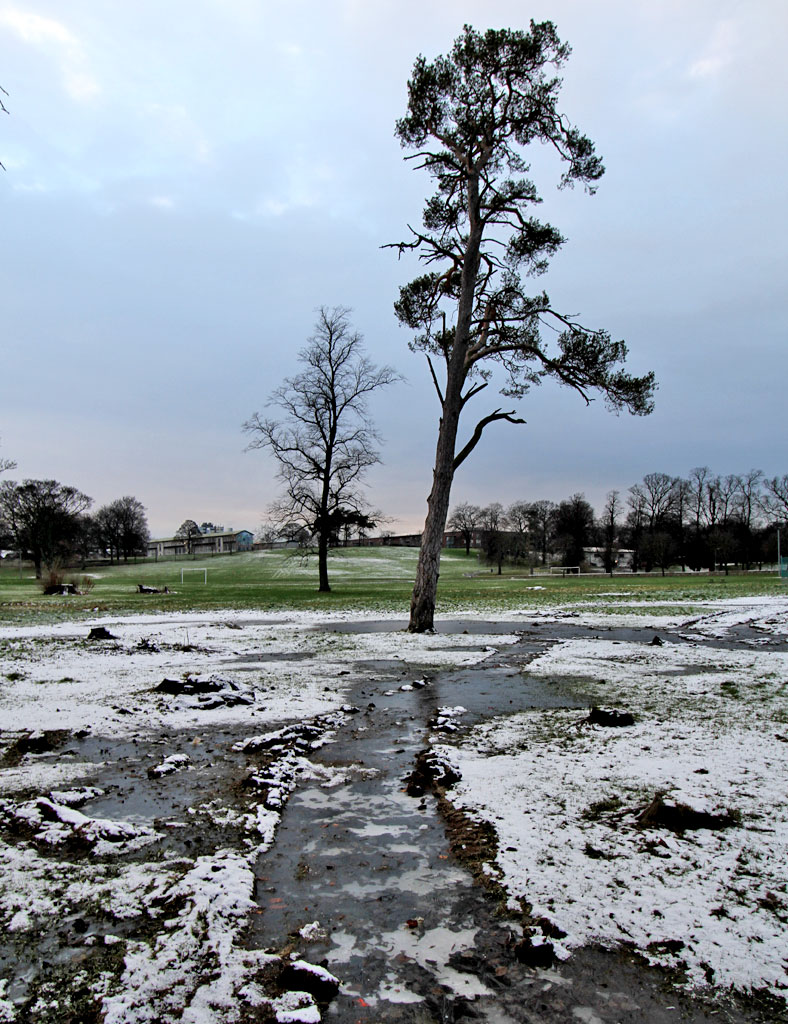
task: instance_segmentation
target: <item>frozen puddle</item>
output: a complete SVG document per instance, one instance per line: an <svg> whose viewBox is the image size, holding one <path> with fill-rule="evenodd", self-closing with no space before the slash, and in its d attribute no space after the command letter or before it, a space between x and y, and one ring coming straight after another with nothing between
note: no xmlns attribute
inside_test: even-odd
<svg viewBox="0 0 788 1024"><path fill-rule="evenodd" d="M570 962L548 971L529 969L518 962L512 949L521 936L518 926L496 915L497 903L479 887L451 851L434 796L408 797L404 782L426 742L438 708L466 708L462 722L479 722L497 714L535 707L577 706L577 702L522 677L515 662L533 652L521 644L518 652L485 668L452 669L436 675L424 689L376 692L368 681L351 698L364 709L314 759L340 769L355 766L344 786L328 789L317 781L303 783L288 801L274 846L257 861L257 899L263 913L253 919L252 945L293 949L293 955L326 965L343 983L324 1019L339 1022L422 1022L476 1019L496 1024L586 1021L590 1024L661 1024L677 1020L680 1006L686 1022L715 1020L680 996L663 992L661 977L632 966L615 954L592 950L579 950Z"/></svg>

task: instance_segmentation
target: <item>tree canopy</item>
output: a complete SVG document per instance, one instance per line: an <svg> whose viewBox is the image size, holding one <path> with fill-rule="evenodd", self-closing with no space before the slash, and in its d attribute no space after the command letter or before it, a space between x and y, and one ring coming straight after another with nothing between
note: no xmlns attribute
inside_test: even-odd
<svg viewBox="0 0 788 1024"><path fill-rule="evenodd" d="M140 501L132 496L128 495L113 501L99 509L94 516L95 527L97 538L102 547L109 551L111 561L114 556L119 563L121 555L125 562L129 556L145 553L149 535L147 520L144 507Z"/></svg>
<svg viewBox="0 0 788 1024"><path fill-rule="evenodd" d="M199 527L194 519L186 519L179 527L175 534L175 538L183 539L186 547L187 554L191 554L194 538L199 536L201 532Z"/></svg>

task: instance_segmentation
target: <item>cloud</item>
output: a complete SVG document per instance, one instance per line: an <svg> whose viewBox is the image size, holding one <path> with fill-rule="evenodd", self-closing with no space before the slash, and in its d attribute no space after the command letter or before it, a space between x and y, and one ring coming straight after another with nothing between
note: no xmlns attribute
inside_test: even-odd
<svg viewBox="0 0 788 1024"><path fill-rule="evenodd" d="M24 42L46 53L51 54L58 63L65 90L72 99L82 102L95 98L101 91L99 84L86 68L86 56L81 41L63 24L57 20L9 6L0 9L0 28L8 29Z"/></svg>
<svg viewBox="0 0 788 1024"><path fill-rule="evenodd" d="M689 77L696 79L705 79L716 78L732 63L735 53L735 44L738 34L735 23L729 18L717 24L708 42L701 53L692 63L689 68Z"/></svg>
<svg viewBox="0 0 788 1024"><path fill-rule="evenodd" d="M207 164L212 160L213 149L209 141L195 122L186 106L177 103L169 104L155 102L147 105L145 111L151 123L156 127L160 149L166 147L172 153L183 153L191 160L201 164Z"/></svg>
<svg viewBox="0 0 788 1024"><path fill-rule="evenodd" d="M10 6L0 11L0 25L4 25L12 30L24 41L39 46L43 46L50 42L68 46L77 46L77 40L67 28L57 21L33 13L21 11Z"/></svg>

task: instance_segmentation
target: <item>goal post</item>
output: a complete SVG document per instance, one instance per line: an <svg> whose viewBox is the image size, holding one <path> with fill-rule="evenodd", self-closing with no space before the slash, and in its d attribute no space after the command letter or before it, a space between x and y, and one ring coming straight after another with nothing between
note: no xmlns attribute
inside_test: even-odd
<svg viewBox="0 0 788 1024"><path fill-rule="evenodd" d="M204 577L203 583L207 585L207 568L181 568L181 584L185 583L184 582L184 573L192 572L203 573Z"/></svg>

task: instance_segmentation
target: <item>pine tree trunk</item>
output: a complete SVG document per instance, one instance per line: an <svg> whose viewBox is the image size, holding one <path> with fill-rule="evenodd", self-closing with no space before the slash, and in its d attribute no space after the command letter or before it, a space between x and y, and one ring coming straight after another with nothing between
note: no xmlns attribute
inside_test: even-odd
<svg viewBox="0 0 788 1024"><path fill-rule="evenodd" d="M457 432L461 405L460 400L462 381L453 384L449 381L439 430L432 489L428 501L428 511L423 532L416 577L411 601L410 620L408 628L410 632L424 632L433 630L441 551L449 507L451 489L454 473L454 458Z"/></svg>
<svg viewBox="0 0 788 1024"><path fill-rule="evenodd" d="M474 174L467 183L470 232L463 264L457 322L447 372L445 395L442 400L442 414L439 429L432 489L428 501L428 511L423 532L416 578L411 601L410 623L407 629L411 632L425 632L434 629L434 616L439 574L440 556L449 508L451 489L455 468L455 451L459 419L463 404L462 391L467 376L466 355L468 350L475 289L479 269L482 228L478 216L479 204L478 179Z"/></svg>

